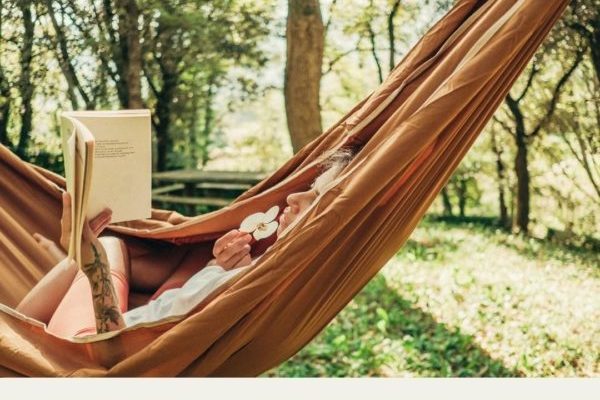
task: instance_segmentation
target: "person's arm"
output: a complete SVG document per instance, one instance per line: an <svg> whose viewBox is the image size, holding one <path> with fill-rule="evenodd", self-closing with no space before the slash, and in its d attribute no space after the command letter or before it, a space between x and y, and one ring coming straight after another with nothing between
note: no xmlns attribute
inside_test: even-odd
<svg viewBox="0 0 600 400"><path fill-rule="evenodd" d="M91 287L93 304L96 322L97 333L107 332L125 327L125 323L121 312L111 276L110 269L105 250L99 240L91 234L90 228L86 223L87 228L84 228L84 240L82 244L82 271L88 279Z"/></svg>

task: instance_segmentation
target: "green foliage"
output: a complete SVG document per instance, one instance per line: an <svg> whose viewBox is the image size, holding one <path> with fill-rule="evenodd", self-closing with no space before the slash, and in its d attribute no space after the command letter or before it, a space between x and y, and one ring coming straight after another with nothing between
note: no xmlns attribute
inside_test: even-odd
<svg viewBox="0 0 600 400"><path fill-rule="evenodd" d="M225 112L231 111L231 106L240 102L231 100L227 106L218 95L229 90L245 100L254 98L260 89L253 72L261 69L268 60L260 45L270 32L268 20L273 4L269 2L217 1L210 2L198 1L174 2L153 1L143 10L146 23L143 28L145 63L144 73L151 89L148 103L155 107L157 134L167 142L167 163L158 167L170 169L203 167L209 159L209 154L219 142L220 122Z"/></svg>
<svg viewBox="0 0 600 400"><path fill-rule="evenodd" d="M272 171L281 165L292 155L286 124L281 84L285 61L286 2L281 0L258 1L150 0L137 3L143 63L141 74L143 105L153 109L156 151L159 133L168 141L165 168L195 168ZM539 70L522 104L527 129L544 117L555 84L581 50L585 50L582 62L564 88L552 119L528 146L531 197L530 230L534 237L565 236L572 245L594 248L600 239L600 143L600 108L596 36L600 0L574 0L536 56ZM31 1L36 26L33 47L34 116L33 129L25 158L60 173L62 166L57 131L56 111L72 108L92 108L113 109L122 107L118 88L124 84L116 65L121 62L106 26L113 26L118 39L119 17L106 18L105 5L117 6L115 0L83 2L58 0L51 2ZM380 69L383 77L389 72L392 62L399 62L425 31L455 2L448 0L412 2L389 0L321 0L321 8L327 28L321 92L323 126L329 127L378 85ZM456 216L462 204L466 216L499 214L498 191L504 189L509 223L516 211L515 143L507 128L514 128L514 120L504 105L494 116L501 124L490 125L482 134L449 181L447 191ZM14 149L19 141L23 106L18 84L22 74L20 62L24 29L17 1L2 1L0 12L0 120L5 109L9 118L5 135L0 121L0 140ZM59 37L63 33L67 54L81 86L70 93ZM506 175L500 183L489 133L494 125ZM529 68L511 91L517 97L527 84ZM437 200L431 210L441 213L442 203ZM55 12L56 24L51 21L50 11ZM395 40L392 47L390 26Z"/></svg>
<svg viewBox="0 0 600 400"><path fill-rule="evenodd" d="M384 268L309 345L284 364L268 372L264 376L431 376L440 377L515 376L597 376L600 372L600 331L596 322L599 318L600 260L597 252L570 249L547 242L507 234L493 226L492 220L484 218L467 223L443 222L433 215L421 223L406 245Z"/></svg>

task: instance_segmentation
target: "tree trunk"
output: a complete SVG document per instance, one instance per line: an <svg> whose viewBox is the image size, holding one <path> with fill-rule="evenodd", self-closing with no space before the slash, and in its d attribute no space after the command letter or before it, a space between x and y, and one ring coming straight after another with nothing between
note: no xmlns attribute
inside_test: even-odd
<svg viewBox="0 0 600 400"><path fill-rule="evenodd" d="M453 210L451 201L449 195L448 191L447 186L444 186L441 192L442 196L443 208L444 208L443 213L444 215L449 216L453 216Z"/></svg>
<svg viewBox="0 0 600 400"><path fill-rule="evenodd" d="M563 88L584 57L583 49L579 49L576 54L574 63L568 69L557 83L552 93L552 97L548 103L546 111L543 116L528 134L526 130L524 115L520 106L520 102L525 96L527 92L532 86L534 75L539 71L535 63L532 67L528 82L524 90L520 96L514 99L508 93L505 99L507 105L514 116L515 128L513 135L515 138L517 150L515 160L515 170L517 178L517 204L516 227L522 234L528 234L528 230L530 206L530 180L528 168L527 149L529 142L535 138L550 121L555 111Z"/></svg>
<svg viewBox="0 0 600 400"><path fill-rule="evenodd" d="M167 157L170 152L172 145L172 141L170 137L171 107L175 93L177 77L172 76L163 76L164 82L162 90L157 98L156 111L156 116L158 120L158 124L156 126L157 150L157 171L164 171L168 168L167 161Z"/></svg>
<svg viewBox="0 0 600 400"><path fill-rule="evenodd" d="M377 69L378 77L378 82L381 84L383 81L383 72L381 64L377 52L376 39L376 35L369 21L367 24L367 28L369 36L369 40L371 45L371 54L375 63Z"/></svg>
<svg viewBox="0 0 600 400"><path fill-rule="evenodd" d="M8 98L5 103L0 107L0 143L10 148L11 146L8 139L8 127L10 111L10 103ZM3 96L5 95L0 95Z"/></svg>
<svg viewBox="0 0 600 400"><path fill-rule="evenodd" d="M389 71L393 70L395 66L395 30L394 19L398 12L401 0L395 0L393 4L392 3L392 8L389 14L387 23L388 27L389 51Z"/></svg>
<svg viewBox="0 0 600 400"><path fill-rule="evenodd" d="M593 30L589 38L591 53L592 64L593 64L597 79L600 83L600 19L597 18L594 24Z"/></svg>
<svg viewBox="0 0 600 400"><path fill-rule="evenodd" d="M506 96L505 101L513 115L515 124L514 136L516 147L516 153L514 165L517 183L516 212L516 217L514 221L515 227L521 234L528 234L528 230L530 206L530 180L528 168L527 151L528 142L524 116L520 108L519 102L524 96L517 100L513 99L510 94Z"/></svg>
<svg viewBox="0 0 600 400"><path fill-rule="evenodd" d="M160 91L156 97L155 115L158 122L156 125L157 151L157 171L163 171L168 168L167 157L171 150L172 144L170 133L172 106L176 93L178 82L178 74L176 66L176 60L170 58L170 54L165 52L159 61L163 84ZM162 40L165 47L171 44L171 37L167 37Z"/></svg>
<svg viewBox="0 0 600 400"><path fill-rule="evenodd" d="M291 138L293 149L295 153L319 135L322 131L319 96L324 44L324 28L318 0L288 0L288 12L286 36L287 40L287 55L285 71L284 89L287 123Z"/></svg>
<svg viewBox="0 0 600 400"><path fill-rule="evenodd" d="M139 9L135 0L114 0L114 10L112 0L103 0L103 21L104 29L108 35L111 59L115 67L115 71L112 75L121 107L127 108L143 108L141 97L141 84L140 80L142 67L141 48L138 25Z"/></svg>
<svg viewBox="0 0 600 400"><path fill-rule="evenodd" d="M459 213L460 217L465 217L466 215L467 188L467 180L462 178L461 177L458 181L457 186L458 203L459 209Z"/></svg>
<svg viewBox="0 0 600 400"><path fill-rule="evenodd" d="M509 218L508 209L506 203L505 188L506 176L505 167L502 158L503 149L497 143L495 130L492 130L492 149L496 157L496 170L498 182L498 194L499 216L500 225L505 228L509 228L511 226L511 222Z"/></svg>
<svg viewBox="0 0 600 400"><path fill-rule="evenodd" d="M10 148L11 146L8 139L8 128L10 112L10 98L8 97L9 93L3 89L5 87L0 87L0 101L2 102L0 106L0 143ZM1 81L0 85L2 85Z"/></svg>
<svg viewBox="0 0 600 400"><path fill-rule="evenodd" d="M74 67L71 61L71 57L68 50L68 42L63 27L58 23L53 6L53 0L46 0L46 7L54 29L56 38L55 49L57 53L59 65L67 83L68 96L74 110L79 109L79 101L77 97L77 92L81 97L85 104L86 109L91 110L95 108L94 103L81 84L78 78Z"/></svg>
<svg viewBox="0 0 600 400"><path fill-rule="evenodd" d="M118 0L117 4L119 15L119 36L122 66L121 77L123 79L126 93L123 106L132 109L136 109L143 108L143 103L141 95L141 76L142 62L141 49L138 25L139 11L136 0Z"/></svg>
<svg viewBox="0 0 600 400"><path fill-rule="evenodd" d="M204 117L204 121L202 133L202 153L201 164L203 168L206 165L209 159L208 148L210 141L210 134L213 128L214 113L213 109L214 87L214 77L211 76L208 82L208 88L206 96L205 104Z"/></svg>
<svg viewBox="0 0 600 400"><path fill-rule="evenodd" d="M10 148L13 146L9 143L8 134L8 127L9 123L11 102L10 91L10 86L5 76L1 64L0 67L0 144L3 144ZM0 32L1 35L1 29Z"/></svg>
<svg viewBox="0 0 600 400"><path fill-rule="evenodd" d="M9 121L11 100L10 95L10 86L4 73L2 62L3 61L0 57L0 144L3 144L10 148L10 144L8 141L8 125ZM0 12L0 38L2 38L3 30L3 16ZM3 1L0 0L0 10L3 6ZM2 45L1 41L0 45Z"/></svg>
<svg viewBox="0 0 600 400"><path fill-rule="evenodd" d="M529 193L530 180L528 168L527 153L527 146L524 127L522 119L517 123L516 136L516 146L517 148L515 160L515 169L517 180L517 204L516 225L519 231L524 234L528 233L530 202L530 191Z"/></svg>
<svg viewBox="0 0 600 400"><path fill-rule="evenodd" d="M26 155L31 133L33 112L32 102L34 87L31 81L31 67L33 55L34 25L32 17L31 6L29 2L20 2L20 8L23 19L23 32L22 45L19 64L20 63L21 72L19 82L19 89L21 96L21 127L16 152L21 158L26 158Z"/></svg>
<svg viewBox="0 0 600 400"><path fill-rule="evenodd" d="M199 133L199 119L201 111L200 112L201 107L200 100L199 85L194 85L191 100L191 106L192 110L189 122L189 131L190 133L188 138L189 142L188 149L188 153L186 163L186 168L190 169L194 169L198 168L198 161L199 145L198 141ZM194 82L201 78L195 76Z"/></svg>

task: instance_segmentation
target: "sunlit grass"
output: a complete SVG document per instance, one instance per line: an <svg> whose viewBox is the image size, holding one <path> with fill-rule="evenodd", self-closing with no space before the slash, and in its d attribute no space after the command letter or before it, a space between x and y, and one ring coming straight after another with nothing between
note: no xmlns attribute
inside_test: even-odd
<svg viewBox="0 0 600 400"><path fill-rule="evenodd" d="M532 239L509 235L492 228L469 224L458 225L423 221L406 245L316 339L289 361L265 374L269 376L600 376L600 255L592 252L566 248Z"/></svg>

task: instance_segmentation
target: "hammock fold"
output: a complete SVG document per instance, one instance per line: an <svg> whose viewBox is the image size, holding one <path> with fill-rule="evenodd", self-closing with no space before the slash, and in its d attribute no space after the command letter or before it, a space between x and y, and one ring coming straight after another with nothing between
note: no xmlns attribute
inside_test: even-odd
<svg viewBox="0 0 600 400"><path fill-rule="evenodd" d="M223 286L187 316L105 334L73 339L59 338L47 333L44 324L25 317L12 309L53 265L31 235L35 231L57 241L60 235L62 177L22 161L0 145L0 347L0 376L255 376L290 358L320 332L390 259L400 249L459 164L567 5L567 0L461 0L441 19L391 72L386 81L325 132L302 149L275 172L221 210L192 218L165 210L154 210L151 219L109 226L133 248L141 249L151 256L173 251L192 256L197 262L180 267L164 284L162 289L179 285L208 262L214 240L237 226L246 215L276 205L285 206L287 194L306 188L319 173L319 163L342 146L354 149L357 154L336 179L334 185L317 199L287 234L268 247L253 269Z"/></svg>

